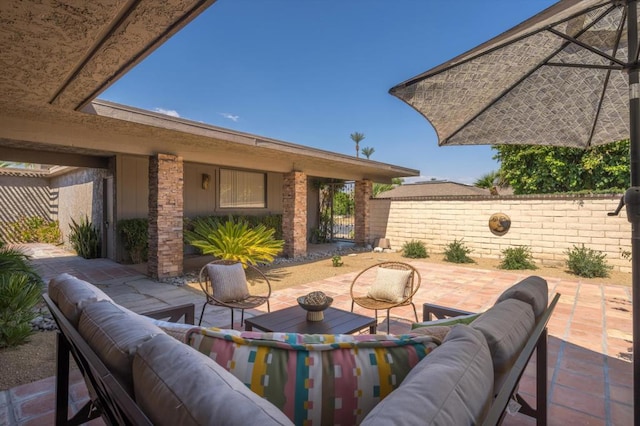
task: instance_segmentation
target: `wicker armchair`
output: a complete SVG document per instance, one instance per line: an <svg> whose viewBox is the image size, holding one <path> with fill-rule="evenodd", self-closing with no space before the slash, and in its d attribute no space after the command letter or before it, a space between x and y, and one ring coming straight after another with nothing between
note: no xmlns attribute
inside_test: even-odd
<svg viewBox="0 0 640 426"><path fill-rule="evenodd" d="M412 299L420 286L421 280L419 272L411 265L400 262L382 262L369 267L359 273L354 279L351 285L350 292L352 300L351 309L352 313L355 304L364 308L374 310L377 323L377 310L387 310L387 335L390 329L390 321L389 312L392 308L411 305L418 323L417 311ZM395 288L395 297L390 297L388 292L391 288L391 294ZM380 293L381 287L384 292Z"/></svg>
<svg viewBox="0 0 640 426"><path fill-rule="evenodd" d="M227 307L231 309L231 328L233 328L234 320L234 309L241 309L241 327L244 321L244 310L256 308L266 303L268 312L270 312L269 298L271 294L271 286L267 277L256 267L252 265L245 265L246 269L240 274L236 269L228 273L219 273L220 269L216 265L233 266L240 263L235 261L225 260L216 260L206 264L201 268L199 276L199 283L206 297L206 301L203 305L199 323L201 324L205 309L208 304ZM238 288L244 289L244 294L238 297L224 297L230 293L237 292ZM253 286L252 292L248 290ZM214 277L210 276L213 272Z"/></svg>

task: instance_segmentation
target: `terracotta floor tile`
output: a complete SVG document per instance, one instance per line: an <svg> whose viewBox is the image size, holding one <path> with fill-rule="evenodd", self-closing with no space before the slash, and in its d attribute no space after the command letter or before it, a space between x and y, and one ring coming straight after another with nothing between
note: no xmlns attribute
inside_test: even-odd
<svg viewBox="0 0 640 426"><path fill-rule="evenodd" d="M556 404L567 407L598 418L605 418L605 405L603 397L603 389L599 392L595 389L589 389L588 392L581 392L576 389L558 385L554 387L552 398L550 402Z"/></svg>
<svg viewBox="0 0 640 426"><path fill-rule="evenodd" d="M49 392L41 394L31 399L24 399L13 404L14 414L17 419L29 419L43 415L55 411L55 394L52 387Z"/></svg>
<svg viewBox="0 0 640 426"><path fill-rule="evenodd" d="M623 404L630 406L633 404L633 388L629 387L614 385L610 385L609 389L611 401Z"/></svg>
<svg viewBox="0 0 640 426"><path fill-rule="evenodd" d="M555 404L550 404L548 412L549 425L567 426L571 425L580 426L602 426L606 425L606 421L602 418L595 417L585 413Z"/></svg>
<svg viewBox="0 0 640 426"><path fill-rule="evenodd" d="M611 405L611 409L612 425L633 425L633 406L631 405L612 402Z"/></svg>
<svg viewBox="0 0 640 426"><path fill-rule="evenodd" d="M556 386L560 385L578 391L582 391L597 395L604 395L604 380L602 376L594 376L579 374L566 370L560 369L557 373Z"/></svg>

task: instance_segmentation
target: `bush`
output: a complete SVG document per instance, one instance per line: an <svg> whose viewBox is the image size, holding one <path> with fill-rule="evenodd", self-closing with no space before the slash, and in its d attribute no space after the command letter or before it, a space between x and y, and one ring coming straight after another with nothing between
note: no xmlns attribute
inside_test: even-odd
<svg viewBox="0 0 640 426"><path fill-rule="evenodd" d="M29 263L29 257L21 251L0 246L0 347L13 346L24 343L32 332L31 321L36 315L33 309L40 300L43 288L41 280Z"/></svg>
<svg viewBox="0 0 640 426"><path fill-rule="evenodd" d="M260 224L251 229L245 220L235 221L231 216L225 222L212 217L193 220L193 231L185 231L184 236L187 243L201 250L202 254L210 254L220 259L233 260L247 264L270 263L283 247L285 241L274 239L275 230Z"/></svg>
<svg viewBox="0 0 640 426"><path fill-rule="evenodd" d="M612 266L609 266L606 261L606 254L599 251L588 248L585 248L583 243L582 247L573 246L573 248L566 251L568 258L566 262L569 270L573 273L579 276L588 278L599 277L608 277Z"/></svg>
<svg viewBox="0 0 640 426"><path fill-rule="evenodd" d="M62 235L57 221L52 221L39 216L34 216L30 217L22 217L18 220L9 224L9 240L16 243L41 243L60 244L62 239Z"/></svg>
<svg viewBox="0 0 640 426"><path fill-rule="evenodd" d="M498 267L502 269L513 270L537 269L532 256L530 247L525 246L508 247L502 251L503 260Z"/></svg>
<svg viewBox="0 0 640 426"><path fill-rule="evenodd" d="M138 218L136 219L126 219L118 221L117 228L123 239L124 246L134 264L146 262L148 259L148 219L144 218Z"/></svg>
<svg viewBox="0 0 640 426"><path fill-rule="evenodd" d="M42 293L42 287L41 283L30 279L28 275L18 273L6 274L0 274L0 347L4 347L15 346L24 343L33 331L30 323L37 315L34 308L40 300Z"/></svg>
<svg viewBox="0 0 640 426"><path fill-rule="evenodd" d="M459 242L456 238L452 243L448 244L446 249L444 252L444 260L449 262L458 263L475 263L475 261L468 256L472 251L471 249L466 247L461 239Z"/></svg>
<svg viewBox="0 0 640 426"><path fill-rule="evenodd" d="M80 220L80 224L77 224L73 218L71 220L69 240L73 248L77 253L77 254L86 259L92 259L100 257L100 231L89 222L88 216L86 216Z"/></svg>
<svg viewBox="0 0 640 426"><path fill-rule="evenodd" d="M429 256L427 252L426 248L423 242L415 240L411 240L410 242L405 242L402 248L403 253L403 257L414 258L428 258Z"/></svg>
<svg viewBox="0 0 640 426"><path fill-rule="evenodd" d="M332 257L332 261L333 267L339 267L343 266L343 262L341 256L339 255L335 255Z"/></svg>

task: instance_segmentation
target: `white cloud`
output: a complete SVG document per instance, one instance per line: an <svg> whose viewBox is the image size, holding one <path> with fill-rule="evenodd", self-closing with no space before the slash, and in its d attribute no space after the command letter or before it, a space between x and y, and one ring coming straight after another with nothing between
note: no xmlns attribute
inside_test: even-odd
<svg viewBox="0 0 640 426"><path fill-rule="evenodd" d="M237 122L238 121L240 117L237 115L233 115L229 113L220 113L220 115L235 122Z"/></svg>
<svg viewBox="0 0 640 426"><path fill-rule="evenodd" d="M177 111L173 110L169 110L157 107L158 108L154 108L154 111L158 113L164 114L170 116L178 118L180 117L180 115Z"/></svg>

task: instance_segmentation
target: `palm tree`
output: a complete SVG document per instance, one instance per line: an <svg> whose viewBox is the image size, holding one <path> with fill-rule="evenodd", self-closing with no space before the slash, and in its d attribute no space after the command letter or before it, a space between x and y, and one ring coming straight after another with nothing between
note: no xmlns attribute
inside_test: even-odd
<svg viewBox="0 0 640 426"><path fill-rule="evenodd" d="M474 186L482 188L490 189L496 186L500 186L504 183L499 171L492 171L483 175L474 182Z"/></svg>
<svg viewBox="0 0 640 426"><path fill-rule="evenodd" d="M356 146L356 157L359 157L359 142L361 142L365 137L365 135L361 133L357 132L355 132L350 135L351 139L355 142Z"/></svg>
<svg viewBox="0 0 640 426"><path fill-rule="evenodd" d="M368 159L369 159L371 155L375 152L375 149L372 147L366 147L361 150L361 151L364 156Z"/></svg>

